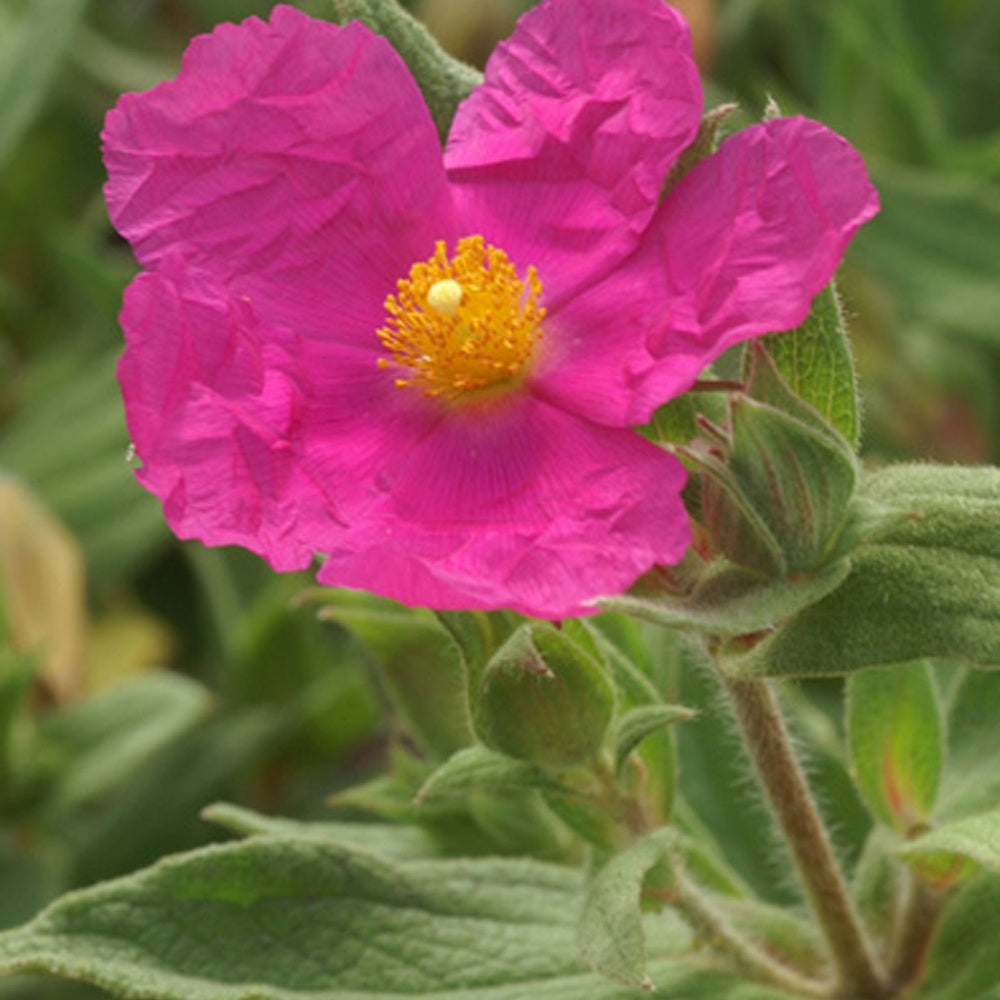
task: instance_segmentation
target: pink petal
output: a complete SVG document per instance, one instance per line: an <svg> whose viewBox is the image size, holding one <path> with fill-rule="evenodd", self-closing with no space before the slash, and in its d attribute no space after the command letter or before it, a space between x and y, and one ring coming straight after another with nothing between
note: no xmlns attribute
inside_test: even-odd
<svg viewBox="0 0 1000 1000"><path fill-rule="evenodd" d="M697 132L701 108L701 86L692 57L687 26L674 10L658 0L547 0L521 18L511 39L497 48L486 67L485 81L458 109L446 151L446 163L461 210L489 240L501 246L523 266L535 264L543 277L550 306L559 303L574 287L602 273L632 250L654 211L668 169Z"/></svg>
<svg viewBox="0 0 1000 1000"><path fill-rule="evenodd" d="M547 317L544 354L532 383L535 391L559 406L613 426L644 424L659 405L689 389L701 371L731 345L749 337L790 328L804 320L814 295L829 282L853 233L878 209L878 201L859 155L842 139L813 121L786 118L746 130L726 141L717 153L693 169L668 198L637 253Z"/></svg>
<svg viewBox="0 0 1000 1000"><path fill-rule="evenodd" d="M689 523L679 495L686 473L675 459L632 432L592 425L528 397L503 400L479 413L458 408L413 448L399 448L383 470L384 502L368 509L364 520L343 535L341 547L332 549L318 576L322 583L367 589L408 603L443 608L511 608L530 615L553 619L589 612L583 603L600 595L620 592L656 562L677 562L689 542Z"/></svg>
<svg viewBox="0 0 1000 1000"><path fill-rule="evenodd" d="M603 279L573 297L546 317L538 362L531 376L532 391L555 405L594 422L620 427L645 424L657 406L687 390L706 366L708 354L704 346L695 343L687 355L679 344L666 365L651 355L646 343L658 332L670 293L659 247L649 239L639 250Z"/></svg>
<svg viewBox="0 0 1000 1000"><path fill-rule="evenodd" d="M140 275L127 290L121 321L129 344L118 368L129 429L142 465L139 480L163 501L167 520L181 538L198 538L210 545L239 544L267 558L279 570L304 568L323 544L342 530L342 502L357 511L362 484L342 472L324 480L313 476L307 456L309 449L342 447L347 432L356 448L381 448L372 435L389 435L405 444L408 422L378 399L400 400L388 374L378 369L374 353L301 336L260 316L251 303L234 295L207 273L195 271L176 258L166 258L157 272ZM327 404L320 420L312 419L328 385L313 375L340 376L334 404ZM336 406L351 416L336 423Z"/></svg>
<svg viewBox="0 0 1000 1000"><path fill-rule="evenodd" d="M668 290L662 325L649 339L650 353L663 364L672 365L676 356L700 355L706 364L734 343L761 334L788 329L804 321L814 296L830 281L854 232L878 211L878 199L859 154L842 138L817 123L803 118L789 118L751 127L726 140L715 154L695 167L671 192L648 235L659 241Z"/></svg>
<svg viewBox="0 0 1000 1000"><path fill-rule="evenodd" d="M415 82L391 46L356 22L344 28L310 18L290 7L278 6L267 23L253 17L239 25L224 24L191 42L177 79L145 93L124 95L107 118L103 139L109 181L105 189L111 217L146 267L155 266L168 251L202 263L221 277L281 281L273 293L294 303L298 296L332 281L350 289L361 276L389 291L411 264L432 252L434 238L453 235L452 211L436 132Z"/></svg>

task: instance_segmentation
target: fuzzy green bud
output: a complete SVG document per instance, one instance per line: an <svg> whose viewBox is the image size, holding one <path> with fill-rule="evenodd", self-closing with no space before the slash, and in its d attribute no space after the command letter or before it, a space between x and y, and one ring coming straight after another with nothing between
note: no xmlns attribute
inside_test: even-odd
<svg viewBox="0 0 1000 1000"><path fill-rule="evenodd" d="M745 393L732 396L726 436L701 463L703 472L701 495L702 519L718 549L733 562L770 576L786 576L813 571L843 554L838 543L847 521L858 473L853 448L821 414L792 393L779 374L766 351L760 348L754 353Z"/></svg>
<svg viewBox="0 0 1000 1000"><path fill-rule="evenodd" d="M597 660L555 627L540 623L528 623L519 628L490 660L482 676L478 702L474 711L477 734L486 745L505 754L554 771L591 761L600 750L614 711L614 691Z"/></svg>

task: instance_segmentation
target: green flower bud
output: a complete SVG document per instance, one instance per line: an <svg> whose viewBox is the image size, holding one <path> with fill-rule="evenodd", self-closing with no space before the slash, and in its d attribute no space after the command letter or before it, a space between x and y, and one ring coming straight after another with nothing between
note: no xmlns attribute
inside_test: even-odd
<svg viewBox="0 0 1000 1000"><path fill-rule="evenodd" d="M693 454L702 471L701 496L702 520L717 548L731 561L770 576L785 576L813 571L843 554L838 543L847 521L858 473L856 460L851 446L819 413L791 392L762 348L753 354L746 393L731 396L728 429L706 454Z"/></svg>
<svg viewBox="0 0 1000 1000"><path fill-rule="evenodd" d="M488 747L548 769L562 769L591 760L599 751L612 718L614 706L614 690L597 661L555 627L540 623L528 623L519 628L495 654L483 673L475 716L477 734Z"/></svg>

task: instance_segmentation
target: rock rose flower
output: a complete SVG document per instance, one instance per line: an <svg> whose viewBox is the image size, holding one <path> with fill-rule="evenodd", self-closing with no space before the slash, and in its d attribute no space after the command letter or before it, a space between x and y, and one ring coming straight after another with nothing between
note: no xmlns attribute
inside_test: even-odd
<svg viewBox="0 0 1000 1000"><path fill-rule="evenodd" d="M684 21L660 0L546 0L525 16L488 63L484 81L459 108L444 152L414 79L390 45L356 22L343 28L278 5L269 19L222 25L191 43L176 80L120 99L103 131L110 215L145 269L126 291L122 320L128 343L118 371L143 485L159 497L178 536L251 548L281 571L305 568L319 554L321 583L367 589L410 604L444 608L510 608L549 619L587 612L591 598L621 591L654 564L678 561L689 540L681 464L635 432L657 406L689 388L705 365L740 339L797 325L831 276L851 235L878 205L858 154L843 139L805 118L776 120L740 131L661 197L666 176L698 132L703 97Z"/></svg>

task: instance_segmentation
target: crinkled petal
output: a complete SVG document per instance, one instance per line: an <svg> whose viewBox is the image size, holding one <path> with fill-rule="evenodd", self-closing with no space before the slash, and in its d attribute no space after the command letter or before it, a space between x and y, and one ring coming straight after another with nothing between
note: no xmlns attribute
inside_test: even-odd
<svg viewBox="0 0 1000 1000"><path fill-rule="evenodd" d="M806 319L813 297L830 281L853 234L878 211L878 197L859 154L844 139L812 120L790 117L751 127L726 140L715 154L693 168L671 192L648 235L658 243L667 279L668 292L661 326L647 341L651 354L663 364L672 365L674 356L700 355L706 365L732 344L762 334L789 329Z"/></svg>
<svg viewBox="0 0 1000 1000"><path fill-rule="evenodd" d="M689 542L689 523L679 495L686 476L680 463L633 432L588 424L543 402L524 396L499 402L492 411L474 417L460 408L438 424L415 448L397 448L383 467L384 501L369 508L364 519L342 536L342 546L330 550L319 575L321 582L369 590L411 604L445 608L509 608L539 617L555 619L588 612L585 602L602 595L621 592L653 564L677 562Z"/></svg>
<svg viewBox="0 0 1000 1000"><path fill-rule="evenodd" d="M531 381L535 392L559 406L613 426L644 424L659 405L689 389L701 371L729 346L749 337L790 328L804 319L814 295L829 281L853 232L877 211L878 201L859 155L842 139L813 121L786 118L747 130L726 141L715 155L698 165L673 191L636 252L603 278L548 315L540 361Z"/></svg>
<svg viewBox="0 0 1000 1000"><path fill-rule="evenodd" d="M600 281L576 295L546 317L544 335L530 383L533 392L561 408L595 422L620 427L644 424L658 405L688 389L705 366L705 350L698 345L687 355L679 348L672 353L668 365L651 356L646 342L659 328L668 297L667 276L658 247L647 241L639 251Z"/></svg>
<svg viewBox="0 0 1000 1000"><path fill-rule="evenodd" d="M356 23L343 28L310 18L289 6L278 6L267 23L253 17L239 25L225 24L191 42L178 77L145 93L124 95L107 118L103 138L109 178L105 194L114 225L130 240L141 263L152 268L170 251L225 277L241 276L250 295L263 283L291 303L333 281L348 289L358 279L375 279L385 295L413 262L432 253L434 237L454 234L451 203L434 126L415 82L390 44Z"/></svg>
<svg viewBox="0 0 1000 1000"><path fill-rule="evenodd" d="M306 567L315 552L343 530L346 509L357 515L367 486L345 467L325 469L325 479L312 474L320 465L308 457L314 452L353 450L354 457L383 452L383 437L408 448L423 430L402 407L407 401L369 352L303 336L260 315L248 301L231 294L221 282L175 258L166 258L157 272L140 275L127 290L122 318L128 346L118 368L129 429L142 466L137 478L162 500L169 525L181 538L197 538L210 545L239 544L265 557L279 571Z"/></svg>
<svg viewBox="0 0 1000 1000"><path fill-rule="evenodd" d="M484 83L458 108L444 157L461 211L491 242L503 247L520 266L537 265L544 281L551 306L631 252L654 211L669 168L696 134L700 119L702 94L686 24L674 10L659 0L548 0L521 18L511 39L497 48L487 65Z"/></svg>

